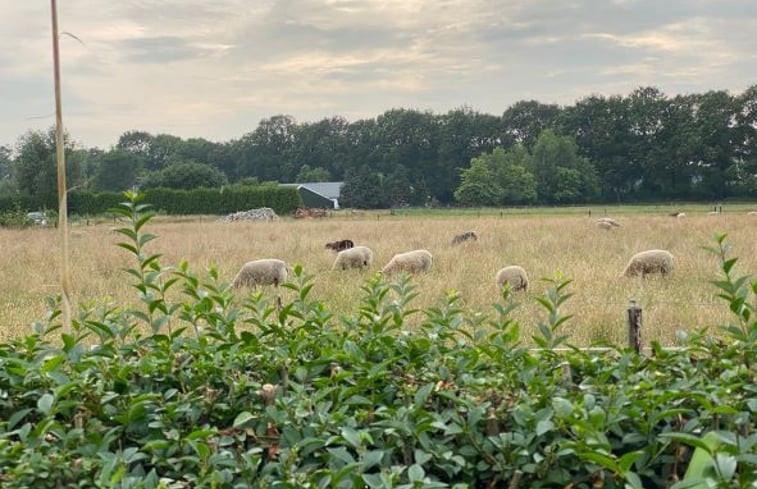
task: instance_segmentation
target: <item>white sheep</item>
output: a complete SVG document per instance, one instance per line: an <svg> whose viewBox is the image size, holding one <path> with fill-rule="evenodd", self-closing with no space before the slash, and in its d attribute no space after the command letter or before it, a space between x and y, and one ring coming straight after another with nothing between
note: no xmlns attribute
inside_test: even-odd
<svg viewBox="0 0 757 489"><path fill-rule="evenodd" d="M359 268L372 266L373 260L373 252L370 248L363 246L358 246L346 249L339 252L336 257L333 265L332 270L344 270L352 268Z"/></svg>
<svg viewBox="0 0 757 489"><path fill-rule="evenodd" d="M433 259L432 254L426 250L421 249L399 254L395 254L389 262L380 270L384 274L391 274L397 272L405 272L414 274L416 273L427 272L431 270Z"/></svg>
<svg viewBox="0 0 757 489"><path fill-rule="evenodd" d="M672 272L675 264L673 255L669 252L665 250L648 250L636 254L631 257L621 276L630 277L635 277L640 275L644 278L647 274L658 273L664 276Z"/></svg>
<svg viewBox="0 0 757 489"><path fill-rule="evenodd" d="M597 223L604 222L609 224L612 226L616 227L620 227L620 225L617 220L614 219L609 217L602 217L598 219L597 218Z"/></svg>
<svg viewBox="0 0 757 489"><path fill-rule="evenodd" d="M509 283L513 292L521 290L526 291L528 286L528 277L525 270L521 267L516 265L511 265L503 268L498 271L495 279L497 287L501 290L505 283L505 282Z"/></svg>
<svg viewBox="0 0 757 489"><path fill-rule="evenodd" d="M595 225L601 229L608 230L608 231L612 229L614 226L610 223L606 221L597 221Z"/></svg>
<svg viewBox="0 0 757 489"><path fill-rule="evenodd" d="M232 282L232 287L237 288L245 286L250 287L269 285L278 286L286 281L288 274L288 269L287 265L284 261L277 259L261 259L248 262L243 265Z"/></svg>
<svg viewBox="0 0 757 489"><path fill-rule="evenodd" d="M751 211L746 214L749 216L757 217L757 211Z"/></svg>

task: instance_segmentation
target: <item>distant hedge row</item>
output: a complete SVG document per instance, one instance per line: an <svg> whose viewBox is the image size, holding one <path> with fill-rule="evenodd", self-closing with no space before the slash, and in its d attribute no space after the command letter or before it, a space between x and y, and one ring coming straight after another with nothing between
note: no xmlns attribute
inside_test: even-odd
<svg viewBox="0 0 757 489"><path fill-rule="evenodd" d="M188 191L162 188L144 190L145 197L144 202L152 205L155 210L174 215L203 214L224 214L261 207L271 207L278 214L289 214L303 204L296 188L263 185L261 186L235 186L220 188L201 188ZM74 191L69 193L68 208L70 214L85 215L102 214L125 200L124 194L117 192L105 192L95 193L87 191ZM19 210L33 211L43 209L54 209L58 206L56 196L37 196L19 195L0 197L0 212Z"/></svg>

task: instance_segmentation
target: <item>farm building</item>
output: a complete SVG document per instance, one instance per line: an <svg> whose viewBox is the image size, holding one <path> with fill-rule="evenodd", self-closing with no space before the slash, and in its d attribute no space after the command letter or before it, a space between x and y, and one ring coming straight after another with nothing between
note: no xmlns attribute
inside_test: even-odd
<svg viewBox="0 0 757 489"><path fill-rule="evenodd" d="M282 184L283 186L292 187L296 187L302 199L303 203L306 207L322 208L339 209L339 200L340 192L345 182L314 182L310 183L294 183Z"/></svg>

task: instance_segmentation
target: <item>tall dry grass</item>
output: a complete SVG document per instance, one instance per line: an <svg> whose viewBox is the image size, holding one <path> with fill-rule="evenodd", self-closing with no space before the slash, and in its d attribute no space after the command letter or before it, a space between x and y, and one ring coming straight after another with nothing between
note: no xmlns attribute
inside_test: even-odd
<svg viewBox="0 0 757 489"><path fill-rule="evenodd" d="M566 328L575 344L586 344L598 338L620 343L625 341L625 312L629 299L636 298L644 309L644 339L674 344L677 330L693 330L727 320L727 307L715 298L715 288L707 283L718 276L718 260L701 247L711 245L714 232L727 232L735 254L741 258L736 270L741 273L757 272L757 218L744 215L693 216L681 221L665 216L623 216L622 227L607 231L595 227L593 219L575 216L473 217L423 218L382 216L378 221L373 213L356 218L342 217L319 220L286 220L266 223L223 223L212 220L183 222L152 221L146 229L159 237L148 245L148 251L162 253L163 266L185 260L199 273L214 265L229 282L243 262L272 256L303 265L307 273L315 275L314 296L324 300L337 315L354 311L360 297L362 280L374 273L396 253L424 247L435 255L432 273L415 278L420 294L413 305L422 308L437 303L450 288L460 292L466 309L487 312L501 298L494 285L494 276L499 267L517 263L527 269L532 283L527 294L514 295L522 305L513 315L522 323L524 339L534 332L538 319L544 315L532 297L543 292L548 285L539 278L560 275L574 280L568 289L575 294L564 310L575 315ZM50 229L2 230L0 236L3 260L0 269L0 339L29 332L29 325L45 315L44 297L58 292L58 233ZM134 265L131 255L114 245L123 238L111 230L112 223L74 227L71 234L72 278L77 302L136 304L136 291L128 285L132 278L120 270ZM632 253L653 248L666 248L676 256L676 269L671 278L627 279L618 277ZM327 241L348 238L374 249L376 263L369 271L331 272L333 253L323 247ZM478 231L480 241L453 247L450 242L455 233L470 229ZM267 289L267 293L289 295L291 291Z"/></svg>

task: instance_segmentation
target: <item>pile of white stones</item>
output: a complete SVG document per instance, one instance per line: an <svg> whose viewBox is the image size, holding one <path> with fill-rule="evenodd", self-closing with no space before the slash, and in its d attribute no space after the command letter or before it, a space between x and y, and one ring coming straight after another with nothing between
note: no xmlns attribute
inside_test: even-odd
<svg viewBox="0 0 757 489"><path fill-rule="evenodd" d="M241 211L230 214L220 219L220 220L224 222L247 221L271 221L278 220L279 217L272 208L264 207L262 208L252 209L245 211Z"/></svg>

